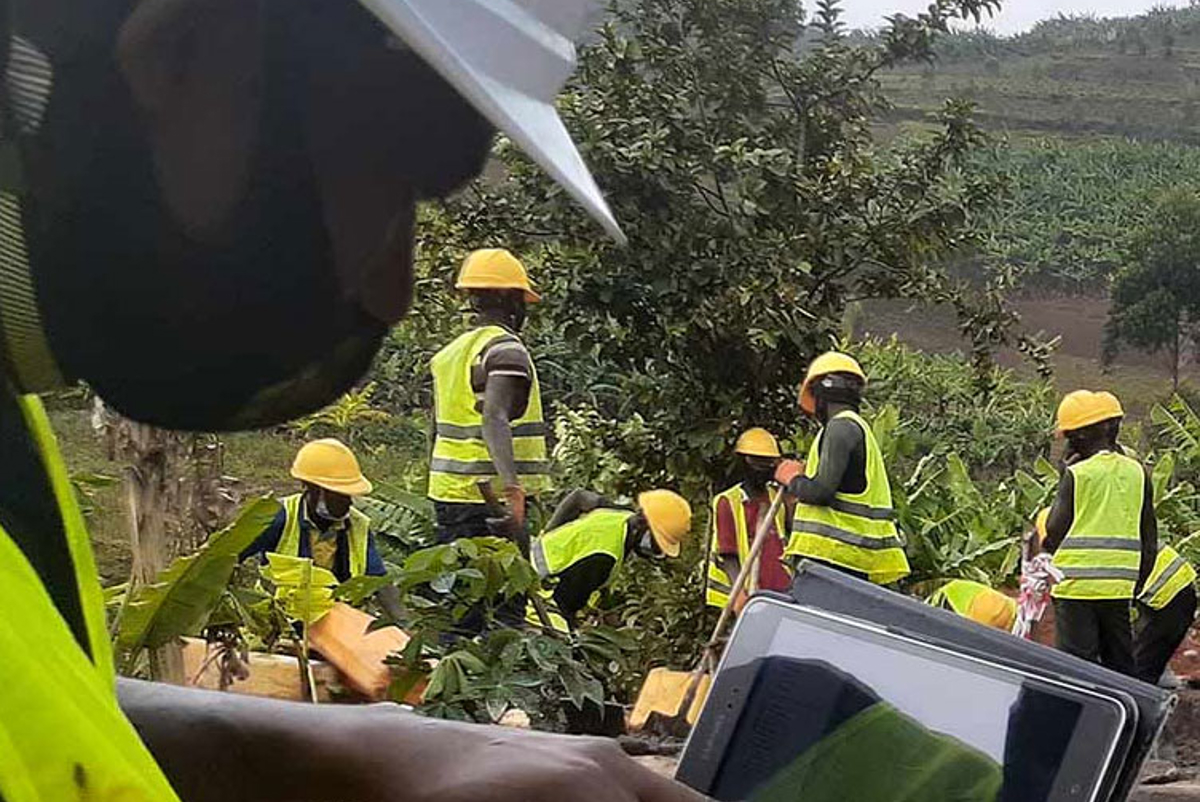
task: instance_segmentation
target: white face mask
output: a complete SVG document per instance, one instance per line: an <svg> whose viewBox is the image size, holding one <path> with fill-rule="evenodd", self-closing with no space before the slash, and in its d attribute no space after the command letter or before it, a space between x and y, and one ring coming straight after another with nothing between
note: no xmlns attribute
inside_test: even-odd
<svg viewBox="0 0 1200 802"><path fill-rule="evenodd" d="M343 515L339 517L334 515L329 511L324 491L319 496L315 506L315 511L317 515L326 520L338 523L346 521L350 515L350 511L349 506Z"/></svg>

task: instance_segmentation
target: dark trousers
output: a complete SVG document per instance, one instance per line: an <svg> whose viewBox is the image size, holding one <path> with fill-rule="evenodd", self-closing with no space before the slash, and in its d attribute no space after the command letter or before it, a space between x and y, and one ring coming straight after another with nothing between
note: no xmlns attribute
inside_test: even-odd
<svg viewBox="0 0 1200 802"><path fill-rule="evenodd" d="M1060 650L1130 676L1137 676L1130 618L1131 601L1125 600L1097 600L1055 599L1056 641Z"/></svg>
<svg viewBox="0 0 1200 802"><path fill-rule="evenodd" d="M485 504L453 503L434 501L436 526L435 535L438 544L450 544L460 539L493 536L487 522L492 517ZM524 624L527 599L524 595L505 601L497 599L494 607L496 619L507 626L518 627ZM481 633L485 627L484 610L477 606L467 612L459 624L459 630L463 633L472 635Z"/></svg>
<svg viewBox="0 0 1200 802"><path fill-rule="evenodd" d="M1192 625L1197 610L1197 596L1193 587L1186 587L1159 611L1144 605L1138 604L1138 619L1135 628L1135 657L1139 677L1148 683L1157 683Z"/></svg>

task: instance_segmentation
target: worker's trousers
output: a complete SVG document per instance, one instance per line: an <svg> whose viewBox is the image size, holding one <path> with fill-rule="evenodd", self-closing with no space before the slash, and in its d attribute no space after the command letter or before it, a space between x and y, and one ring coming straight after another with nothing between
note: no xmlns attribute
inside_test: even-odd
<svg viewBox="0 0 1200 802"><path fill-rule="evenodd" d="M435 537L439 544L449 544L461 539L494 536L487 522L491 516L484 504L453 503L434 501L436 521ZM498 599L494 601L495 618L506 626L519 627L524 625L527 601L526 596L522 595L506 601ZM459 623L458 628L463 634L472 635L480 633L485 627L485 617L483 609L477 606L469 611Z"/></svg>
<svg viewBox="0 0 1200 802"><path fill-rule="evenodd" d="M1132 628L1130 618L1131 602L1127 600L1100 600L1054 599L1056 622L1056 642L1060 650L1130 676L1137 676L1133 649Z"/></svg>
<svg viewBox="0 0 1200 802"><path fill-rule="evenodd" d="M1135 656L1139 678L1153 684L1159 681L1172 657L1183 641L1193 623L1197 607L1196 591L1191 587L1185 587L1173 600L1159 611L1144 605L1138 604L1138 616L1135 628Z"/></svg>

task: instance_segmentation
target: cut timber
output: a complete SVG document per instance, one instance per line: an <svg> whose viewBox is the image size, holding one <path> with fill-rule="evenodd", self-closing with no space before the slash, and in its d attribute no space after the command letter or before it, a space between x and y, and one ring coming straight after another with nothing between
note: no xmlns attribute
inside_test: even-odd
<svg viewBox="0 0 1200 802"><path fill-rule="evenodd" d="M291 656L252 652L249 656L249 677L244 681L235 680L227 690L239 694L297 701L306 701L299 660ZM220 691L220 670L219 659L204 665L211 654L207 643L202 639L184 638L182 652L186 682L197 687ZM339 685L338 671L326 662L313 660L312 665L318 701L327 702L331 699L330 687Z"/></svg>
<svg viewBox="0 0 1200 802"><path fill-rule="evenodd" d="M371 700L377 701L385 699L393 677L392 668L384 662L388 656L403 650L410 640L409 635L393 625L369 631L376 619L368 614L344 603L337 603L331 610L310 628L309 639L311 646L340 671L346 685ZM421 682L405 700L411 703L419 703L425 684Z"/></svg>

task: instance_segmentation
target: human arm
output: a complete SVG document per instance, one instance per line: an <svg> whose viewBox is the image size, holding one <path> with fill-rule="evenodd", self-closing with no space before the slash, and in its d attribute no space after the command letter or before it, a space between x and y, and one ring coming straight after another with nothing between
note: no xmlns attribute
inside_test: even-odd
<svg viewBox="0 0 1200 802"><path fill-rule="evenodd" d="M402 613L401 599L398 588L394 585L389 584L380 589L376 594L376 599L389 617L393 620L400 620ZM377 548L376 535L372 531L368 534L367 557L365 572L366 576L386 576L387 568Z"/></svg>
<svg viewBox="0 0 1200 802"><path fill-rule="evenodd" d="M553 595L556 606L563 615L572 621L577 613L586 607L593 593L603 587L610 577L616 562L612 556L605 554L593 554L578 561L556 576L557 583Z"/></svg>
<svg viewBox="0 0 1200 802"><path fill-rule="evenodd" d="M569 493L558 505L545 527L546 531L550 531L574 520L587 513L592 511L605 504L605 499L600 494L580 488L576 488Z"/></svg>
<svg viewBox="0 0 1200 802"><path fill-rule="evenodd" d="M820 456L817 474L811 478L800 476L791 481L787 489L789 493L803 503L821 506L829 506L842 485L853 454L857 450L862 450L865 444L865 437L861 428L854 421L843 419L834 419L826 426L821 435Z"/></svg>
<svg viewBox="0 0 1200 802"><path fill-rule="evenodd" d="M418 802L557 802L578 797L583 787L592 802L700 802L700 796L635 764L613 742L451 722L419 717L390 704L364 706L310 705L122 679L117 681L121 706L181 798L189 802Z"/></svg>
<svg viewBox="0 0 1200 802"><path fill-rule="evenodd" d="M239 563L252 556L261 555L277 550L281 538L286 520L286 512L281 509L275 516L267 527L252 544L239 554Z"/></svg>
<svg viewBox="0 0 1200 802"><path fill-rule="evenodd" d="M1141 556L1139 578L1134 593L1135 598L1140 594L1152 572L1157 558L1158 548L1158 529L1155 508L1154 490L1151 475L1148 470L1144 470L1145 476L1142 507L1139 530L1141 549Z"/></svg>
<svg viewBox="0 0 1200 802"><path fill-rule="evenodd" d="M1049 553L1055 553L1070 530L1073 523L1074 513L1074 482L1072 473L1068 470L1064 470L1060 479L1059 486L1046 523L1046 537L1042 545L1042 551Z"/></svg>

